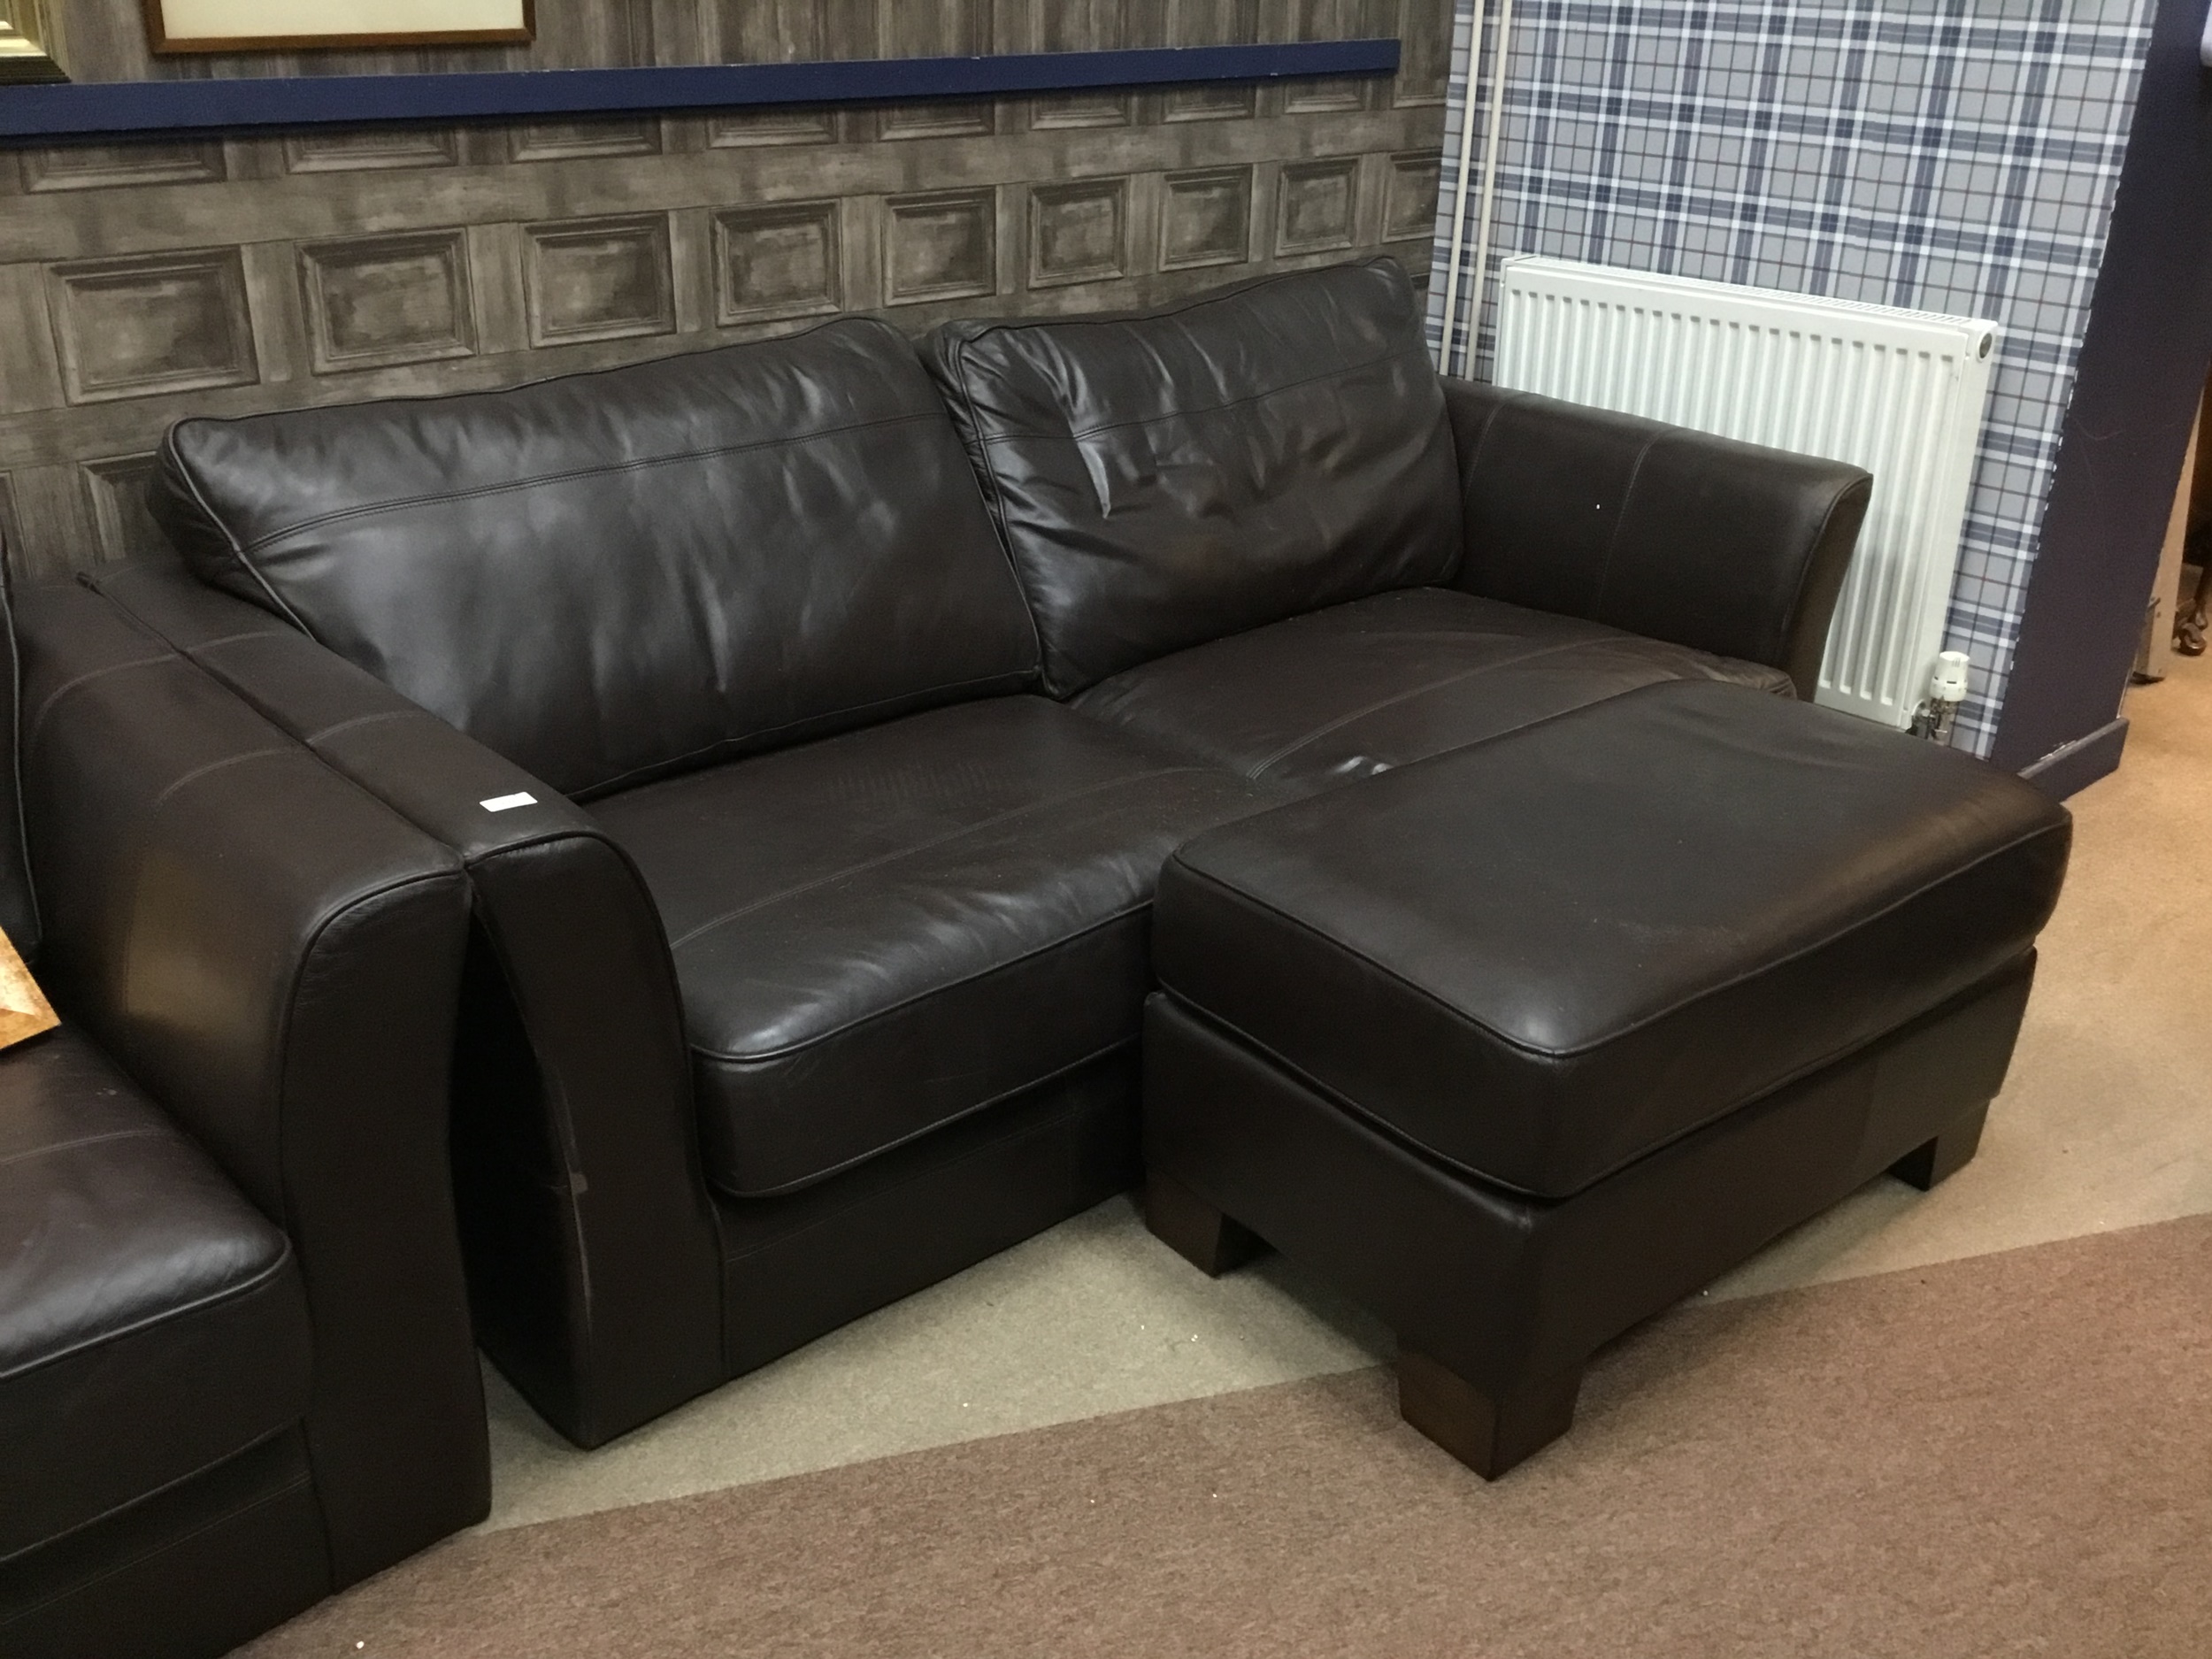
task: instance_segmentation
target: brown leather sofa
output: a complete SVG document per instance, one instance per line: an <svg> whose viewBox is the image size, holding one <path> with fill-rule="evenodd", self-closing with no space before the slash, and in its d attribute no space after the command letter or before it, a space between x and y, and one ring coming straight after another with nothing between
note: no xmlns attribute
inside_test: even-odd
<svg viewBox="0 0 2212 1659"><path fill-rule="evenodd" d="M1807 692L1870 488L1856 470L1437 378L1404 273L1382 261L1277 277L1145 318L949 326L922 351L874 320L497 393L181 424L165 446L156 510L184 557L93 577L106 601L459 861L473 897L454 1098L457 1178L477 1330L493 1360L564 1433L588 1447L1130 1186L1138 1175L1135 1047L1149 989L1148 903L1164 859L1209 826L1671 679Z"/></svg>
<svg viewBox="0 0 2212 1659"><path fill-rule="evenodd" d="M447 1074L471 894L458 859L272 727L188 662L88 591L59 587L24 596L19 680L13 626L0 631L8 764L0 769L0 925L36 967L66 1023L0 1055L0 1653L51 1659L216 1655L486 1513L489 1479L480 1385L467 1316L446 1151Z"/></svg>

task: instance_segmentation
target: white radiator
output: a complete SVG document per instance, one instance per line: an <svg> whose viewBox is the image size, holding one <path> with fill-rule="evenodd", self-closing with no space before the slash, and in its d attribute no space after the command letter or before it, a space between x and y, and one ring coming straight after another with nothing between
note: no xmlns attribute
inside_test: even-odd
<svg viewBox="0 0 2212 1659"><path fill-rule="evenodd" d="M1870 512L1834 617L1820 682L1819 701L1902 729L1922 701L1943 638L1971 475L1990 384L1995 324L1524 255L1502 262L1494 380L1498 385L1857 465L1875 478Z"/></svg>

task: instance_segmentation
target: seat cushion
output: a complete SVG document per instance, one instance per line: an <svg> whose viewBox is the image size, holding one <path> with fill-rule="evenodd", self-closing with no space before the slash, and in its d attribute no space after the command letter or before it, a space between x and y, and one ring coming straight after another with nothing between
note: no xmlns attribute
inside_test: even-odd
<svg viewBox="0 0 2212 1659"><path fill-rule="evenodd" d="M1681 679L1722 680L1792 695L1786 672L1458 592L1423 588L1380 595L1192 649L1114 677L1078 698L1075 708L1147 740L1175 745L1271 787L1303 794L1492 737L1645 685Z"/></svg>
<svg viewBox="0 0 2212 1659"><path fill-rule="evenodd" d="M1148 905L1161 861L1185 837L1258 806L1254 794L1217 769L1148 749L1042 698L1014 697L956 706L624 793L594 808L608 832L637 862L659 906L672 947L695 1064L706 1173L718 1187L739 1196L782 1192L815 1180L1133 1041L1149 983Z"/></svg>
<svg viewBox="0 0 2212 1659"><path fill-rule="evenodd" d="M1156 964L1167 991L1446 1164L1529 1194L1564 1198L1654 1148L1878 1038L2023 959L2056 900L2070 840L2068 814L2030 785L1980 762L1838 712L1724 685L1678 682L1648 687L1212 832L1181 849L1163 873L1156 920Z"/></svg>
<svg viewBox="0 0 2212 1659"><path fill-rule="evenodd" d="M1445 580L1460 559L1462 512L1456 457L1440 382L1426 352L1420 310L1402 269L1383 260L1277 275L1146 315L948 324L931 338L928 358L964 434L1042 634L1045 688L1060 697L1173 649L1380 590Z"/></svg>
<svg viewBox="0 0 2212 1659"><path fill-rule="evenodd" d="M65 1027L0 1055L0 1455L7 1500L0 1504L0 1560L35 1547L213 1464L301 1420L309 1402L311 1347L304 1294L288 1240L242 1197L204 1153L88 1042Z"/></svg>
<svg viewBox="0 0 2212 1659"><path fill-rule="evenodd" d="M289 618L328 647L559 790L577 795L890 717L902 710L1028 684L1036 665L1035 634L958 439L910 343L887 324L847 319L801 334L494 392L181 422L168 434L152 499L155 512L201 579Z"/></svg>

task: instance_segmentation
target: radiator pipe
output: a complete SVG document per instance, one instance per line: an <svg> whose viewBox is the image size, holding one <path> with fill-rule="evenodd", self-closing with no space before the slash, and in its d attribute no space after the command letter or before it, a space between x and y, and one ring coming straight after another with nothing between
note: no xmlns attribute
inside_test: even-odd
<svg viewBox="0 0 2212 1659"><path fill-rule="evenodd" d="M1440 372L1450 374L1460 278L1460 257L1464 246L1465 211L1472 163L1476 109L1475 92L1479 78L1486 0L1474 0L1455 175L1455 180L1438 358Z"/></svg>
<svg viewBox="0 0 2212 1659"><path fill-rule="evenodd" d="M1487 289L1487 269L1494 216L1496 173L1503 120L1503 102L1509 57L1514 0L1500 0L1496 24L1497 38L1491 86L1489 122L1486 135L1473 271L1474 285L1463 353L1463 366L1471 371Z"/></svg>
<svg viewBox="0 0 2212 1659"><path fill-rule="evenodd" d="M1911 733L1945 745L1950 741L1957 711L1969 690L1971 663L1967 652L1947 650L1939 653L1929 683L1929 695L1916 711L1910 727Z"/></svg>

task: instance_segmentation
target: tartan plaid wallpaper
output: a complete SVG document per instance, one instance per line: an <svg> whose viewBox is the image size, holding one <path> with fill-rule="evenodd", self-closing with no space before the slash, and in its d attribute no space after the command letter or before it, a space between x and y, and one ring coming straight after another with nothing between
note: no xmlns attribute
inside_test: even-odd
<svg viewBox="0 0 2212 1659"><path fill-rule="evenodd" d="M1490 268L1479 286L1471 274L1479 175L1467 192L1456 337L1480 300L1471 365L1455 337L1452 370L1487 376L1496 261L1521 251L1993 319L2002 325L1993 391L1970 500L1947 642L1973 657L1977 688L1961 714L1959 743L1987 754L2002 697L2147 46L2154 0L1929 0L1916 6L1859 0L1519 0L1509 58ZM1458 0L1436 258L1448 258L1455 206L1453 168L1468 102L1472 0ZM1487 129L1495 2L1475 86L1477 164ZM1440 340L1445 272L1429 282L1431 345Z"/></svg>

